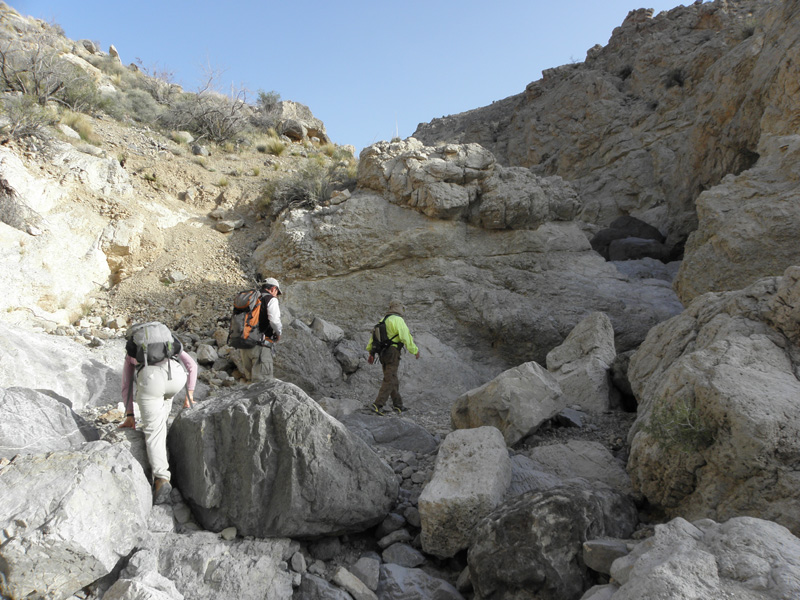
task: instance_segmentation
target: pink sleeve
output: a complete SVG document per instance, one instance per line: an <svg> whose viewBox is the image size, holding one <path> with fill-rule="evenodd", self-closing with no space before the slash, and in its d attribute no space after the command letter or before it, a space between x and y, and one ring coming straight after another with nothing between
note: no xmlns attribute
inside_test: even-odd
<svg viewBox="0 0 800 600"><path fill-rule="evenodd" d="M126 355L122 373L122 397L125 408L126 415L134 412L133 407L132 383L137 362L133 357Z"/></svg>
<svg viewBox="0 0 800 600"><path fill-rule="evenodd" d="M191 356L184 351L182 351L177 357L186 369L188 374L186 387L188 391L192 391L195 389L198 372L197 364Z"/></svg>

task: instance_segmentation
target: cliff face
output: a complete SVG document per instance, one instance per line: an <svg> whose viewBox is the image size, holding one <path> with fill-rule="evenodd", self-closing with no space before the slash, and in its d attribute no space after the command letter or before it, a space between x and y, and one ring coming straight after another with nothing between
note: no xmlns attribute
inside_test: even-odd
<svg viewBox="0 0 800 600"><path fill-rule="evenodd" d="M798 96L788 92L796 87L796 69L792 68L798 28L797 2L719 1L676 8L653 17L651 10L633 10L604 47L596 46L588 51L586 61L544 71L543 78L528 85L524 93L475 110L421 124L413 136L430 145L442 141L479 142L494 153L501 164L529 167L535 174L558 175L576 185L585 202L582 220L605 225L619 215L632 214L660 228L673 244L682 242L698 226L694 203L701 192L715 186L728 174L737 175L758 162L762 136L786 134L796 117Z"/></svg>

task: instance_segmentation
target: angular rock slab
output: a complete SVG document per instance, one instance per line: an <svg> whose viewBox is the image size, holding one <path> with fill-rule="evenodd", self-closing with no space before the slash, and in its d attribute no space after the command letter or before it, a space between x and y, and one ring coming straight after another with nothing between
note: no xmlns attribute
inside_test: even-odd
<svg viewBox="0 0 800 600"><path fill-rule="evenodd" d="M454 403L451 410L451 420L453 428L457 429L493 426L500 430L506 442L510 446L532 433L545 421L553 417L566 407L566 403L555 377L535 362L531 361L505 371L489 382L460 396Z"/></svg>
<svg viewBox="0 0 800 600"><path fill-rule="evenodd" d="M452 557L459 551L469 547L472 532L477 522L500 504L511 482L512 466L502 434L494 426L454 431L446 437L438 453L433 476L420 495L418 502L422 528L421 537L423 551L441 557Z"/></svg>
<svg viewBox="0 0 800 600"><path fill-rule="evenodd" d="M114 586L121 592L131 588L144 587L159 590L174 600L180 598L195 600L216 600L220 598L287 600L292 599L292 576L288 567L289 558L299 549L299 543L282 537L255 541L238 538L229 542L210 532L194 532L189 534L168 533L162 536L151 536L131 558ZM150 598L150 596L128 596L120 594L119 598ZM103 598L109 597L109 590Z"/></svg>
<svg viewBox="0 0 800 600"><path fill-rule="evenodd" d="M150 486L140 466L125 448L98 441L85 444L80 450L61 451L45 455L21 455L0 470L0 594L13 598L34 597L65 598L99 578L109 574L139 541L140 533L145 530L152 503Z"/></svg>
<svg viewBox="0 0 800 600"><path fill-rule="evenodd" d="M773 522L749 517L736 517L721 524L707 518L691 523L681 518L656 526L654 535L636 546L631 553L614 561L611 567L611 576L621 586L612 598L624 600L651 598L694 598L783 599L800 597L800 539L794 536L784 527Z"/></svg>
<svg viewBox="0 0 800 600"><path fill-rule="evenodd" d="M393 471L361 440L325 412L298 387L278 380L253 385L203 403L196 410L182 412L173 423L168 438L175 483L203 527L214 532L234 525L242 536L302 538L362 531L383 519L397 498L398 484Z"/></svg>
<svg viewBox="0 0 800 600"><path fill-rule="evenodd" d="M84 407L106 404L110 396L117 399L121 383L120 371L111 368L93 356L90 350L67 338L37 333L21 327L16 327L0 322L0 387L30 387L64 401L76 411ZM119 370L125 353L120 346Z"/></svg>
<svg viewBox="0 0 800 600"><path fill-rule="evenodd" d="M581 558L582 545L586 540L604 536L624 538L630 535L638 521L637 509L629 498L600 484L591 485L580 480L541 492L529 492L507 502L488 515L476 528L468 556L471 579L477 595L483 598L529 598L539 600L577 600L591 584L591 578Z"/></svg>
<svg viewBox="0 0 800 600"><path fill-rule="evenodd" d="M0 457L11 458L18 454L36 454L76 448L89 441L96 441L100 435L91 426L64 404L41 392L25 388L11 388L7 389L0 387Z"/></svg>
<svg viewBox="0 0 800 600"><path fill-rule="evenodd" d="M616 355L613 326L608 316L601 312L594 312L585 318L575 326L563 343L549 352L546 358L547 369L554 374L568 403L580 405L585 411L602 412L608 410L610 403L611 384L609 370Z"/></svg>

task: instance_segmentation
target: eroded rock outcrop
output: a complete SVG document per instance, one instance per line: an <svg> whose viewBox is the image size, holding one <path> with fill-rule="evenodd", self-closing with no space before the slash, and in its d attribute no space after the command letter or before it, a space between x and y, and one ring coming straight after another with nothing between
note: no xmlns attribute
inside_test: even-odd
<svg viewBox="0 0 800 600"><path fill-rule="evenodd" d="M605 225L620 215L634 215L668 233L669 246L684 240L696 227L694 203L699 193L718 184L728 174L736 175L756 164L761 150L759 140L766 133L784 135L794 132L798 100L796 72L799 4L795 1L717 1L681 6L654 16L649 9L633 10L604 47L597 46L588 50L585 62L547 70L522 93L486 107L419 125L413 136L426 144L478 142L493 153L501 164L529 167L538 175L557 175L570 182L585 201L581 219Z"/></svg>
<svg viewBox="0 0 800 600"><path fill-rule="evenodd" d="M359 186L381 193L392 202L412 207L430 217L448 220L465 220L476 226L488 229L534 229L546 221L573 220L580 211L581 203L572 187L558 177L540 177L523 168L508 168L497 165L491 152L477 144L451 144L435 147L425 146L413 137L404 141L376 143L362 151L359 164Z"/></svg>
<svg viewBox="0 0 800 600"><path fill-rule="evenodd" d="M800 267L790 267L782 277L762 279L741 291L701 295L682 314L654 328L631 360L628 375L639 403L638 416L628 437L632 447L628 467L634 485L651 503L664 509L668 514L693 519L706 517L721 521L744 514L774 521L800 533L799 477L796 467L800 451L800 359L798 310L800 295Z"/></svg>
<svg viewBox="0 0 800 600"><path fill-rule="evenodd" d="M273 226L270 237L257 248L253 260L262 273L283 273L293 292L285 304L301 318L327 314L333 304L337 306L336 324L352 337L361 336L365 347L369 330L393 297L400 297L406 306L412 332L428 336L422 354L434 353L433 360L414 362L422 378L430 368L431 379L453 376L453 385L441 390L451 398L484 382L505 369L533 359L543 364L547 352L562 342L574 325L590 313L601 310L611 318L620 352L637 346L652 325L683 310L668 282L658 279L629 278L592 251L584 234L576 224L550 221L533 230L486 230L459 221L435 219L394 204L375 194L359 192L338 206L290 210Z"/></svg>

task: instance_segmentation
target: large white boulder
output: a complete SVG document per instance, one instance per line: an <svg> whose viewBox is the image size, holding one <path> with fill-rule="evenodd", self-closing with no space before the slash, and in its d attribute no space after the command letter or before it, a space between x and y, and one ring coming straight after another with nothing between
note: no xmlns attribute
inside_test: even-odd
<svg viewBox="0 0 800 600"><path fill-rule="evenodd" d="M418 503L422 530L421 535L422 547L425 552L441 557L450 557L470 546L472 530L479 520L500 504L511 481L511 463L502 434L494 427L480 427L473 429L454 431L446 437L439 449L432 478L422 491Z"/></svg>
<svg viewBox="0 0 800 600"><path fill-rule="evenodd" d="M65 598L112 571L137 544L146 527L152 501L150 485L139 465L124 447L98 441L88 443L79 449L58 451L49 454L20 456L0 470L0 529L2 538L2 560L0 564L0 593L11 598L36 597Z"/></svg>

